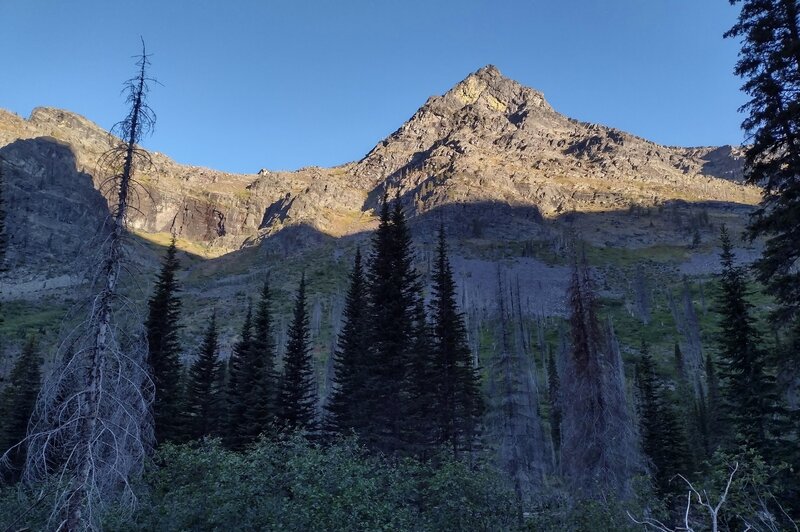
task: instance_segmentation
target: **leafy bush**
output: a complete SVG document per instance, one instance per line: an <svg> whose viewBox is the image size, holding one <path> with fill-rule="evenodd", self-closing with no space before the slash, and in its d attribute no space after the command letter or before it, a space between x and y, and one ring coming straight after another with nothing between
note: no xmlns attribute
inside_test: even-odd
<svg viewBox="0 0 800 532"><path fill-rule="evenodd" d="M394 461L369 455L353 441L345 441L326 447L309 444L300 437L276 442L263 441L242 454L226 451L215 442L191 446L165 446L161 448L146 479L147 489L139 490L144 494L134 520L109 516L106 528L115 530L354 530L510 530L517 522L515 498L495 471L486 465L473 466L447 459L425 462L406 459Z"/></svg>

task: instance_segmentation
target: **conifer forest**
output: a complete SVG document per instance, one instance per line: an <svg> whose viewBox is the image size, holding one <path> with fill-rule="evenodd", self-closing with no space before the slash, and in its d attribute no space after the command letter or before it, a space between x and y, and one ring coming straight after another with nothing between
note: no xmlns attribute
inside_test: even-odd
<svg viewBox="0 0 800 532"><path fill-rule="evenodd" d="M170 107L159 108L159 56L142 39L117 103L119 122L109 132L70 112L38 107L27 120L0 109L0 528L5 531L339 531L800 531L800 2L793 0L730 0L737 22L717 40L737 46L738 61L728 66L741 84L743 145L714 148L669 148L614 129L566 118L552 109L539 93L505 77L490 64L427 104L359 161L336 167L239 175L176 163L146 146Z"/></svg>

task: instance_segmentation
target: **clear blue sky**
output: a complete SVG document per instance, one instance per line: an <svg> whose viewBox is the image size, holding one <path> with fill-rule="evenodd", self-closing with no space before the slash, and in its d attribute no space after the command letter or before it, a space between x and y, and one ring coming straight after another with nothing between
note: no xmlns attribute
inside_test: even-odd
<svg viewBox="0 0 800 532"><path fill-rule="evenodd" d="M152 74L164 85L153 88L151 103L158 116L155 134L144 145L184 162L237 172L256 172L259 168L292 169L308 165L332 165L358 159L401 124L431 95L443 93L469 73L491 62L507 76L540 90L558 111L578 119L610 125L664 144L693 146L742 142L737 108L745 101L732 70L739 45L721 37L737 16L727 0L162 0L0 0L2 67L0 74L0 106L26 116L38 105L55 106L75 111L108 128L125 114L120 84L134 72L130 56L138 51L140 34L153 54Z"/></svg>

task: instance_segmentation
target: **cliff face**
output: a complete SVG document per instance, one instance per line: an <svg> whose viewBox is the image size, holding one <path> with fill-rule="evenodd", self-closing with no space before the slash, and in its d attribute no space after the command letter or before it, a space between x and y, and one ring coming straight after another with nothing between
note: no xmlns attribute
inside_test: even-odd
<svg viewBox="0 0 800 532"><path fill-rule="evenodd" d="M633 204L650 205L669 200L706 201L711 200L749 203L756 201L757 191L736 185L742 178L742 158L740 150L729 147L683 148L664 147L635 136L607 127L575 121L556 112L545 100L542 94L504 77L492 66L487 66L468 77L443 96L430 98L407 123L375 147L354 169L364 185L398 187L413 198L413 203L419 212L450 202L494 201L520 205L535 205L546 217L573 211L585 212L623 209Z"/></svg>
<svg viewBox="0 0 800 532"><path fill-rule="evenodd" d="M162 154L152 153L153 165L138 172L138 202L129 224L142 237L175 232L197 252L212 257L254 245L287 227L303 225L336 237L371 229L375 225L374 210L383 194L400 194L413 216L435 211L458 214L461 226L477 219L513 234L522 212L531 229L543 218L557 218L568 213L618 211L634 205L655 205L673 200L726 202L750 205L758 201L758 189L741 185L742 161L739 149L729 147L679 148L661 146L618 130L572 120L554 111L540 93L502 76L497 69L489 65L472 74L442 96L432 97L404 124L359 161L334 168L307 168L292 172L271 172L243 175L178 164ZM32 271L41 266L51 273L70 268L55 256L67 259L80 255L89 235L96 234L107 214L106 198L114 193L103 185L108 171L97 163L113 141L109 133L83 117L58 109L36 108L27 120L0 110L0 156L4 157L8 183L12 256Z"/></svg>

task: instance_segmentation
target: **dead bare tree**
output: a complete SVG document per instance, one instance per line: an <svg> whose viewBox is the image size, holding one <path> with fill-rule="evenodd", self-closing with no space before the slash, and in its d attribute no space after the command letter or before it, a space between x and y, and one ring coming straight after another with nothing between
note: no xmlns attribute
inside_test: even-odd
<svg viewBox="0 0 800 532"><path fill-rule="evenodd" d="M699 389L702 382L698 378L704 363L704 357L699 320L695 311L688 280L684 279L681 300L682 305L678 303L671 292L667 290L668 303L678 331L683 337L684 341L681 346L683 350L683 371L695 385L694 391L697 396L708 391Z"/></svg>
<svg viewBox="0 0 800 532"><path fill-rule="evenodd" d="M114 146L101 158L101 167L109 169L111 176L103 183L112 204L104 238L98 250L87 317L61 341L58 359L63 361L47 379L39 395L26 440L28 453L23 480L30 485L48 484L55 491L47 529L62 531L98 530L103 509L116 502L133 509L136 501L130 482L141 472L152 441L151 405L154 387L147 370L147 343L135 305L123 294L120 279L128 272L124 242L127 234L126 224L135 191L134 172L150 162L147 153L136 145L153 127L156 118L147 104L149 60L142 42L142 53L137 60L138 74L124 85L130 112L115 128Z"/></svg>
<svg viewBox="0 0 800 532"><path fill-rule="evenodd" d="M625 498L631 495L631 480L642 468L634 424L628 404L625 380L619 348L610 325L604 328L600 325L594 283L584 257L579 263L576 259L568 294L570 313L570 348L561 364L560 403L562 416L561 431L561 461L563 474L574 493L582 497L601 499L609 495Z"/></svg>
<svg viewBox="0 0 800 532"><path fill-rule="evenodd" d="M681 523L674 528L653 517L645 517L638 519L628 512L628 516L633 522L661 532L694 532L698 530L709 530L716 532L720 530L721 513L731 494L731 489L739 468L740 463L736 462L730 466L730 470L725 487L719 495L717 501L713 502L706 489L696 487L682 475L677 475L686 485L688 489L686 504ZM788 516L781 505L773 500L768 504L765 498L758 494L756 504L749 512L751 516L737 515L741 523L743 532L775 532L792 529L796 532L800 531L797 524ZM691 512L693 505L705 511L706 517L704 521L700 521L692 516ZM776 507L782 515L776 516L773 511L769 510L768 506Z"/></svg>
<svg viewBox="0 0 800 532"><path fill-rule="evenodd" d="M488 418L488 429L497 445L498 463L511 476L517 496L525 503L529 503L542 488L545 475L552 470L552 452L548 447L538 407L538 390L535 374L535 367L523 347L516 321L523 318L516 313L514 306L514 293L506 287L505 274L498 269L498 336L495 350L489 363L490 412Z"/></svg>

